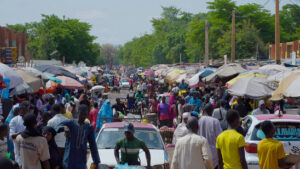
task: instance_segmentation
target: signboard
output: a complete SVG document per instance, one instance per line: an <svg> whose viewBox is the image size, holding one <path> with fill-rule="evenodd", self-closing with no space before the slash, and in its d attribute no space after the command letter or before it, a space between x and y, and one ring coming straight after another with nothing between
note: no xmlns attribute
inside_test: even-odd
<svg viewBox="0 0 300 169"><path fill-rule="evenodd" d="M17 48L15 47L7 47L5 48L1 48L0 51L0 59L2 63L8 64L12 64L16 63L18 59Z"/></svg>

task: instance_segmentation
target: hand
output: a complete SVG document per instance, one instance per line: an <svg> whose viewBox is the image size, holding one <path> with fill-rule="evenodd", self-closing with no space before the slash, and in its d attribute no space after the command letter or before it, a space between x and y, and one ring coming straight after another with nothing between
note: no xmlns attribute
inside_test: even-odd
<svg viewBox="0 0 300 169"><path fill-rule="evenodd" d="M12 137L12 139L16 139L16 137L21 133L18 133L14 134L10 137Z"/></svg>
<svg viewBox="0 0 300 169"><path fill-rule="evenodd" d="M93 164L95 165L94 169L99 169L99 164Z"/></svg>

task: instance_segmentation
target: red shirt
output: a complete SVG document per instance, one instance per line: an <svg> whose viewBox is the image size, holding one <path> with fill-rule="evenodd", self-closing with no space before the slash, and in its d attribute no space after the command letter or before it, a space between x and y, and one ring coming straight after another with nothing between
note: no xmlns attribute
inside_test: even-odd
<svg viewBox="0 0 300 169"><path fill-rule="evenodd" d="M94 128L96 130L97 117L99 110L100 109L94 109L90 111L89 116L88 118L91 124Z"/></svg>

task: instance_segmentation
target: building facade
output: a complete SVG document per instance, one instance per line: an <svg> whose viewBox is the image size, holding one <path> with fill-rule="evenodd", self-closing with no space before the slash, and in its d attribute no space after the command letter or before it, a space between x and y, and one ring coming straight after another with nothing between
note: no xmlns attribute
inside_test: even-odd
<svg viewBox="0 0 300 169"><path fill-rule="evenodd" d="M28 37L27 35L20 33L14 30L9 29L5 27L0 27L0 48L12 47L16 47L17 49L17 53L18 57L22 55L25 59L25 61L29 61L31 58L31 56L29 52L27 51Z"/></svg>
<svg viewBox="0 0 300 169"><path fill-rule="evenodd" d="M300 57L300 40L298 41L297 41L282 43L280 45L280 51L281 59L284 59L291 58L291 54L292 52L296 52L296 57ZM271 60L275 60L275 44L271 44L269 47L269 59Z"/></svg>

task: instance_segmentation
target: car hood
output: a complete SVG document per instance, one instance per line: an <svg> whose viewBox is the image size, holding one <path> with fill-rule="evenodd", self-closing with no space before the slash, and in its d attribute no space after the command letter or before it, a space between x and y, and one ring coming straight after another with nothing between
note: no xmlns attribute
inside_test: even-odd
<svg viewBox="0 0 300 169"><path fill-rule="evenodd" d="M110 166L116 166L117 164L114 155L114 149L98 149L99 154L101 162L101 164L104 164ZM164 150L162 149L150 149L151 159L151 164L152 166L157 165L162 165L166 162L168 162L168 159L165 154L166 154ZM147 166L147 163L145 154L143 150L140 150L139 158L140 158L142 167L143 166ZM90 157L87 163L91 164L92 160L90 155Z"/></svg>

